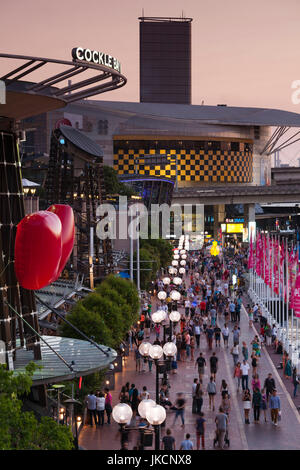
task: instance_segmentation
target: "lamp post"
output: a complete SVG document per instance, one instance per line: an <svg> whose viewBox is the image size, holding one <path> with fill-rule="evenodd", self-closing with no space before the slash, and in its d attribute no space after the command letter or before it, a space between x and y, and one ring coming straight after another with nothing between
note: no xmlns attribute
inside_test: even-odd
<svg viewBox="0 0 300 470"><path fill-rule="evenodd" d="M113 419L120 425L121 441L121 448L123 447L124 439L124 429L126 425L127 424L131 421L133 413L131 408L128 404L124 403L120 403L113 407L112 414Z"/></svg>
<svg viewBox="0 0 300 470"><path fill-rule="evenodd" d="M160 444L160 425L165 421L166 417L166 411L161 405L157 404L155 406L151 406L147 408L146 414L146 418L149 423L154 427L155 433L155 450L159 450Z"/></svg>
<svg viewBox="0 0 300 470"><path fill-rule="evenodd" d="M173 329L173 323L175 323L175 324L179 322L181 317L180 313L177 311L171 311L171 312L169 316L170 324L170 334L169 339L170 343L172 341Z"/></svg>

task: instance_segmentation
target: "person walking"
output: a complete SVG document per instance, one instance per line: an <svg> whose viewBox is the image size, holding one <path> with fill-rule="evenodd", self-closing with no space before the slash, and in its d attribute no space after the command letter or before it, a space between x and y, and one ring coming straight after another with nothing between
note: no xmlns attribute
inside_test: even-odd
<svg viewBox="0 0 300 470"><path fill-rule="evenodd" d="M199 349L200 345L200 339L201 331L200 326L199 324L195 324L194 327L194 334L195 336L197 349Z"/></svg>
<svg viewBox="0 0 300 470"><path fill-rule="evenodd" d="M175 439L172 435L172 433L170 429L169 428L166 430L166 434L162 439L161 451L162 450L176 450L176 446Z"/></svg>
<svg viewBox="0 0 300 470"><path fill-rule="evenodd" d="M93 391L91 391L87 396L87 401L86 399L87 407L87 411L88 413L90 426L93 426L93 419L96 427L97 426L97 422L96 403L96 397Z"/></svg>
<svg viewBox="0 0 300 470"><path fill-rule="evenodd" d="M222 407L224 412L228 417L229 420L229 415L231 408L229 394L227 392L222 395L221 407Z"/></svg>
<svg viewBox="0 0 300 470"><path fill-rule="evenodd" d="M105 410L107 417L107 424L111 424L111 420L110 419L112 411L112 396L108 388L106 388L104 389L105 393Z"/></svg>
<svg viewBox="0 0 300 470"><path fill-rule="evenodd" d="M262 404L262 396L259 388L257 386L254 390L252 398L252 403L254 414L254 422L257 423L259 422L260 412Z"/></svg>
<svg viewBox="0 0 300 470"><path fill-rule="evenodd" d="M192 412L194 415L197 411L196 410L196 390L198 383L198 378L195 378L192 387Z"/></svg>
<svg viewBox="0 0 300 470"><path fill-rule="evenodd" d="M218 324L217 323L214 329L215 341L215 343L216 347L220 347L221 331L221 330Z"/></svg>
<svg viewBox="0 0 300 470"><path fill-rule="evenodd" d="M295 366L293 369L293 373L292 378L294 387L293 396L294 398L297 397L297 389L300 382L299 381L299 376L297 374L297 370Z"/></svg>
<svg viewBox="0 0 300 470"><path fill-rule="evenodd" d="M280 411L281 407L280 400L279 396L277 396L277 390L275 389L273 389L272 394L270 398L270 405L271 415L271 419L274 425L277 426L278 424L278 418L280 415Z"/></svg>
<svg viewBox="0 0 300 470"><path fill-rule="evenodd" d="M213 377L213 380L216 381L216 375L218 368L218 357L217 357L215 352L213 352L211 357L210 358L210 372Z"/></svg>
<svg viewBox="0 0 300 470"><path fill-rule="evenodd" d="M185 435L186 439L181 442L180 449L178 450L193 450L193 444L191 440L190 439L190 435L189 433Z"/></svg>
<svg viewBox="0 0 300 470"><path fill-rule="evenodd" d="M248 389L248 376L250 367L248 363L244 360L243 361L241 365L242 377L242 389L244 390Z"/></svg>
<svg viewBox="0 0 300 470"><path fill-rule="evenodd" d="M227 323L225 323L221 331L222 331L222 334L224 343L224 347L227 347L228 348L229 333L229 329Z"/></svg>
<svg viewBox="0 0 300 470"><path fill-rule="evenodd" d="M261 408L264 414L264 421L267 422L267 400L266 393L264 389L261 389L261 393L262 399L261 404Z"/></svg>
<svg viewBox="0 0 300 470"><path fill-rule="evenodd" d="M240 329L237 324L236 326L235 324L233 331L232 329L233 337L233 343L235 344L239 344L240 333Z"/></svg>
<svg viewBox="0 0 300 470"><path fill-rule="evenodd" d="M223 409L220 405L219 409L219 413L216 416L215 420L216 426L216 435L218 442L219 448L223 449L224 447L224 440L228 424L228 418L226 414L225 414Z"/></svg>
<svg viewBox="0 0 300 470"><path fill-rule="evenodd" d="M205 437L206 421L204 418L204 413L200 412L199 415L199 416L196 421L196 446L197 450L200 450L200 441L201 439L202 449L203 450L205 450Z"/></svg>
<svg viewBox="0 0 300 470"><path fill-rule="evenodd" d="M203 404L203 393L200 382L199 384L198 382L195 392L196 412L198 415L199 413L200 415Z"/></svg>
<svg viewBox="0 0 300 470"><path fill-rule="evenodd" d="M214 330L211 324L210 325L206 330L207 340L209 350L212 350L213 338L214 334Z"/></svg>
<svg viewBox="0 0 300 470"><path fill-rule="evenodd" d="M254 393L254 390L258 388L260 391L261 385L259 378L259 376L260 375L256 374L255 375L254 374L251 382L252 390Z"/></svg>
<svg viewBox="0 0 300 470"><path fill-rule="evenodd" d="M212 377L211 375L210 380L207 386L207 392L209 396L209 407L210 411L212 406L212 410L215 411L215 407L214 400L216 393L216 383L214 382L213 375Z"/></svg>
<svg viewBox="0 0 300 470"><path fill-rule="evenodd" d="M239 391L241 382L242 371L241 370L241 363L239 362L238 361L235 367L233 376L236 380L237 384L237 391Z"/></svg>
<svg viewBox="0 0 300 470"><path fill-rule="evenodd" d="M251 407L251 394L249 389L248 388L244 390L243 395L243 399L242 397L243 402L243 406L245 419L245 424L250 424L249 417L249 415Z"/></svg>
<svg viewBox="0 0 300 470"><path fill-rule="evenodd" d="M105 402L105 398L103 393L102 392L98 392L96 396L96 408L98 420L98 425L100 426L104 425L104 420Z"/></svg>
<svg viewBox="0 0 300 470"><path fill-rule="evenodd" d="M176 409L174 421L173 426L174 426L179 415L181 417L182 425L182 427L184 427L185 421L184 422L184 417L185 405L186 401L184 398L182 393L178 393L177 396L177 398L175 404Z"/></svg>
<svg viewBox="0 0 300 470"><path fill-rule="evenodd" d="M190 339L190 349L191 361L194 361L194 357L195 345L195 340L194 336L191 336Z"/></svg>
<svg viewBox="0 0 300 470"><path fill-rule="evenodd" d="M286 379L287 379L291 378L292 374L292 365L290 357L289 359L289 355L287 352L286 356L286 360L284 370L284 375Z"/></svg>
<svg viewBox="0 0 300 470"><path fill-rule="evenodd" d="M257 358L254 352L252 352L251 357L252 373L254 375L256 375L257 371Z"/></svg>
<svg viewBox="0 0 300 470"><path fill-rule="evenodd" d="M249 356L248 349L246 344L243 340L242 345L242 352L243 358L247 361Z"/></svg>
<svg viewBox="0 0 300 470"><path fill-rule="evenodd" d="M231 353L233 357L234 366L236 366L237 363L239 358L239 344L237 343L235 343L231 350Z"/></svg>
<svg viewBox="0 0 300 470"><path fill-rule="evenodd" d="M272 392L276 387L274 378L273 378L271 373L270 372L264 382L264 389L266 390L266 394L267 402L269 402L269 397L272 393Z"/></svg>
<svg viewBox="0 0 300 470"><path fill-rule="evenodd" d="M202 378L204 374L206 363L206 361L204 357L203 358L203 353L201 352L195 363L195 369L198 365L198 371L200 383L202 383Z"/></svg>

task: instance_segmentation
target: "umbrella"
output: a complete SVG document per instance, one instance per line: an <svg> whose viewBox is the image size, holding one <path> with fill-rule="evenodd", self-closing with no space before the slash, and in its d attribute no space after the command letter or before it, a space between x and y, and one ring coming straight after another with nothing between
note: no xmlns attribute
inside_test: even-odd
<svg viewBox="0 0 300 470"><path fill-rule="evenodd" d="M123 271L124 272L120 272L117 276L123 278L130 278L130 276L127 272Z"/></svg>

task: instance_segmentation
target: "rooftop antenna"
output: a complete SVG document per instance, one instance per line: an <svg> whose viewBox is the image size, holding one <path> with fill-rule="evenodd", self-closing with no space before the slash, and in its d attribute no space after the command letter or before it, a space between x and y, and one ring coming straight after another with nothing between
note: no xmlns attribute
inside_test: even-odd
<svg viewBox="0 0 300 470"><path fill-rule="evenodd" d="M144 8L142 8L142 16L144 19Z"/></svg>

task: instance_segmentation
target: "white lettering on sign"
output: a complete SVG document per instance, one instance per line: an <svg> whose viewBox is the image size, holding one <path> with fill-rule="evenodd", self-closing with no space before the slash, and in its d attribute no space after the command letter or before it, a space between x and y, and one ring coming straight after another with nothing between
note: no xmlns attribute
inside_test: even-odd
<svg viewBox="0 0 300 470"><path fill-rule="evenodd" d="M81 47L77 47L72 50L72 56L74 60L78 60L82 61L91 62L97 64L103 65L107 67L112 68L117 71L121 73L121 65L119 61L115 58L108 54L101 52L97 51L93 51L89 49L85 49Z"/></svg>

